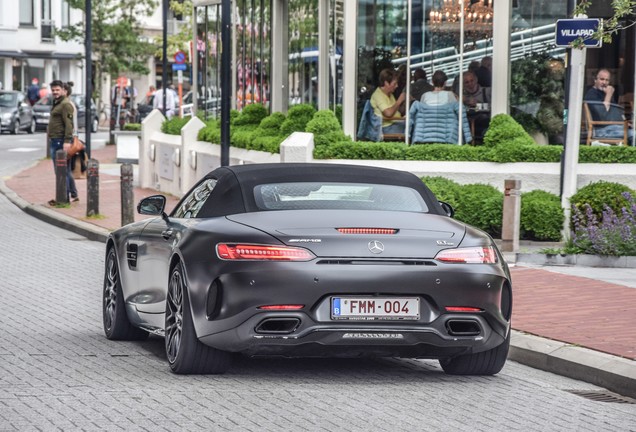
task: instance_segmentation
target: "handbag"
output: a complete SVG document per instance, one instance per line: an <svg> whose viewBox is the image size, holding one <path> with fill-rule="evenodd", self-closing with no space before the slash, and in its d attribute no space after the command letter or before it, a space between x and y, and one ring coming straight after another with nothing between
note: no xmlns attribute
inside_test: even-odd
<svg viewBox="0 0 636 432"><path fill-rule="evenodd" d="M67 157L70 158L72 157L79 152L84 150L85 146L84 142L79 139L79 137L75 136L74 137L69 149L67 151Z"/></svg>

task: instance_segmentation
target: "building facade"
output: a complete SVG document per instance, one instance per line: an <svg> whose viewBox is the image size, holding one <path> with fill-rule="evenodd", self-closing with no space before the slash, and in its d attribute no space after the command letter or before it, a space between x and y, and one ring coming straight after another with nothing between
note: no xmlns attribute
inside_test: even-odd
<svg viewBox="0 0 636 432"><path fill-rule="evenodd" d="M83 14L79 11L70 9L66 0L14 0L16 1L0 1L0 80L4 89L25 90L35 77L41 83L48 83L55 79L74 82L75 92L82 93L84 88L83 72L84 64L82 59L84 52L84 46L74 42L64 42L54 36L54 29L83 21Z"/></svg>
<svg viewBox="0 0 636 432"><path fill-rule="evenodd" d="M239 109L250 103L261 103L276 111L284 111L297 103L310 103L321 109L331 109L341 114L345 133L354 136L360 114L366 100L377 85L377 78L382 68L407 66L412 70L424 69L430 78L435 70L443 70L449 77L449 87L455 77L472 66L479 66L484 57L492 57L492 94L491 113L524 113L545 124L541 126L555 143L562 139L563 106L565 95L565 66L566 48L555 47L555 26L557 19L568 18L568 0L235 0L230 2L232 9L232 49L233 53L232 94L233 107ZM195 0L196 34L196 74L199 97L214 111L216 97L220 94L221 9L226 2L219 0ZM615 85L627 100L634 97L634 28L618 33L613 42L597 49L587 49L586 85L591 85L595 71L602 67L611 69ZM612 12L609 2L594 2L589 12L591 17L608 18ZM459 12L465 10L463 24Z"/></svg>

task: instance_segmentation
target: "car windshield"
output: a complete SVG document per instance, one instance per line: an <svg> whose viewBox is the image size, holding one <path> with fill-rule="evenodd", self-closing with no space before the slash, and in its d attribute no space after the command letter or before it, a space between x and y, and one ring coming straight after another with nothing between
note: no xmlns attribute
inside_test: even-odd
<svg viewBox="0 0 636 432"><path fill-rule="evenodd" d="M319 209L371 210L422 212L428 212L426 204L418 191L408 187L402 186L379 184L350 183L310 182L295 182L258 185L254 190L256 204L264 210Z"/></svg>
<svg viewBox="0 0 636 432"><path fill-rule="evenodd" d="M13 93L0 93L0 106L5 107L15 107L17 104L17 94Z"/></svg>
<svg viewBox="0 0 636 432"><path fill-rule="evenodd" d="M40 99L36 102L36 105L52 105L53 101L53 97L50 95L48 95Z"/></svg>

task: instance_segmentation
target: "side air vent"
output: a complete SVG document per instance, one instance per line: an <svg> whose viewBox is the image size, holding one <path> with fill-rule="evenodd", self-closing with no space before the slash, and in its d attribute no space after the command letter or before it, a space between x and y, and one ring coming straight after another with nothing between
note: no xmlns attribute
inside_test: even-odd
<svg viewBox="0 0 636 432"><path fill-rule="evenodd" d="M138 245L136 244L128 244L127 246L126 255L127 261L130 268L132 269L136 268L137 261L138 255Z"/></svg>
<svg viewBox="0 0 636 432"><path fill-rule="evenodd" d="M348 228L337 228L337 231L343 234L348 234L369 235L390 235L397 234L398 229L386 228L356 228L350 227Z"/></svg>

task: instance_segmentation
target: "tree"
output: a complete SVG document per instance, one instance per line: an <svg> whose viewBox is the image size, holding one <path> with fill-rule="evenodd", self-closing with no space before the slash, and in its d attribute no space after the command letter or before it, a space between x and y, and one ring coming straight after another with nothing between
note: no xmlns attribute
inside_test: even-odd
<svg viewBox="0 0 636 432"><path fill-rule="evenodd" d="M148 74L147 62L148 57L152 55L155 49L154 45L142 39L141 23L140 19L149 16L156 10L158 0L91 0L92 16L92 46L94 59L95 81L94 93L98 100L101 93L102 78L104 74L113 78L124 72L131 72L137 74ZM66 27L56 29L56 35L63 40L74 40L80 43L85 43L85 21ZM71 8L85 11L85 0L66 0Z"/></svg>
<svg viewBox="0 0 636 432"><path fill-rule="evenodd" d="M632 18L636 12L636 0L612 0L611 5L614 13L612 17L604 21L602 26L592 36L592 38L608 43L612 42L612 37L620 31L633 26L636 22ZM586 15L589 8L593 0L580 0L574 11L574 16L581 15ZM583 48L583 40L581 38L573 43L574 47Z"/></svg>

